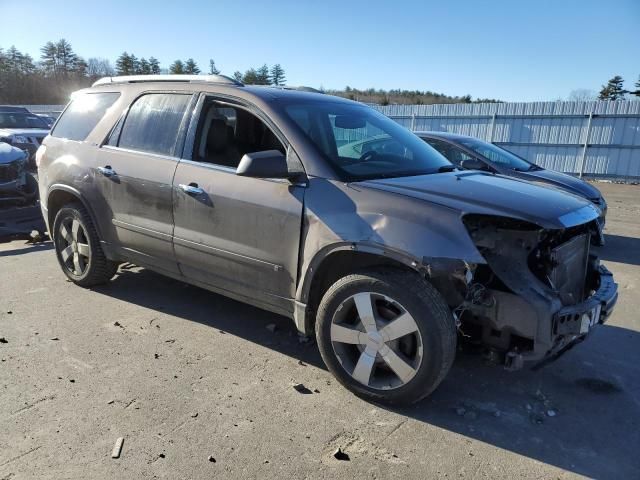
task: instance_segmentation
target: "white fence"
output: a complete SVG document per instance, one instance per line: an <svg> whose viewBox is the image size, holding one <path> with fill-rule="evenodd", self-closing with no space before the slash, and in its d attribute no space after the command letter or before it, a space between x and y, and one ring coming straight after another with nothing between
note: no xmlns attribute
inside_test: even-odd
<svg viewBox="0 0 640 480"><path fill-rule="evenodd" d="M413 131L445 131L473 136L499 145L543 167L590 178L608 179L628 181L640 181L640 101L591 101L585 102L488 103L480 104L399 105L379 106L373 107ZM26 105L34 113L45 113L57 116L65 106L59 105Z"/></svg>
<svg viewBox="0 0 640 480"><path fill-rule="evenodd" d="M590 178L636 181L640 180L640 101L591 101L587 102L561 102L411 105L394 105L373 107L413 131L444 131L477 137L501 146L543 167Z"/></svg>

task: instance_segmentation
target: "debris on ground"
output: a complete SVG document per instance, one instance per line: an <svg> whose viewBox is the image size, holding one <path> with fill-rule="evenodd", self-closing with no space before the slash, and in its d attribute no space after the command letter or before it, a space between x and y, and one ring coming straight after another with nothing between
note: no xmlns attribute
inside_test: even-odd
<svg viewBox="0 0 640 480"><path fill-rule="evenodd" d="M26 244L33 244L40 243L44 242L47 238L47 234L42 234L37 230L32 230L29 235L29 237L25 243Z"/></svg>
<svg viewBox="0 0 640 480"><path fill-rule="evenodd" d="M112 451L111 457L115 459L119 458L120 456L123 445L124 438L122 437L118 437L120 438L117 438L116 442Z"/></svg>
<svg viewBox="0 0 640 480"><path fill-rule="evenodd" d="M216 463L216 459L211 455L208 456L208 461L214 463Z"/></svg>
<svg viewBox="0 0 640 480"><path fill-rule="evenodd" d="M298 384L294 384L293 387L294 389L300 393L305 394L310 394L314 393L303 384L301 383Z"/></svg>
<svg viewBox="0 0 640 480"><path fill-rule="evenodd" d="M109 405L114 403L116 401L112 399L108 401L107 404L109 404Z"/></svg>
<svg viewBox="0 0 640 480"><path fill-rule="evenodd" d="M160 453L158 456L159 458L163 458L163 459L165 458L165 454L164 453Z"/></svg>
<svg viewBox="0 0 640 480"><path fill-rule="evenodd" d="M10 314L14 313L10 310L9 309L6 313L10 315Z"/></svg>
<svg viewBox="0 0 640 480"><path fill-rule="evenodd" d="M60 339L57 337L53 337L49 339L52 341L57 341Z"/></svg>
<svg viewBox="0 0 640 480"><path fill-rule="evenodd" d="M193 418L196 418L198 416L198 412L195 412L191 414L192 419Z"/></svg>
<svg viewBox="0 0 640 480"><path fill-rule="evenodd" d="M124 330L124 328L117 320L113 325L117 327L123 328Z"/></svg>
<svg viewBox="0 0 640 480"><path fill-rule="evenodd" d="M306 362L305 364L302 360L299 360L298 363L298 365L302 366L306 366Z"/></svg>
<svg viewBox="0 0 640 480"><path fill-rule="evenodd" d="M277 329L277 328L276 324L272 323L269 324L265 326L267 327L264 327L272 333L274 333Z"/></svg>
<svg viewBox="0 0 640 480"><path fill-rule="evenodd" d="M5 339L7 338L2 337L0 337L0 343L6 344L7 342L8 344L8 340Z"/></svg>
<svg viewBox="0 0 640 480"><path fill-rule="evenodd" d="M156 353L154 355L155 360L156 358L157 360L160 356L160 354Z"/></svg>
<svg viewBox="0 0 640 480"><path fill-rule="evenodd" d="M344 452L339 448L338 447L334 453L333 452L333 457L341 461L349 461L350 459L349 455L345 452Z"/></svg>

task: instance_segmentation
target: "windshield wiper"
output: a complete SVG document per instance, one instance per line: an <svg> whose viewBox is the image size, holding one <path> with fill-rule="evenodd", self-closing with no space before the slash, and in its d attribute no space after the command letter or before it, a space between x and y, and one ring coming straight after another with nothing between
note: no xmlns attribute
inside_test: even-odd
<svg viewBox="0 0 640 480"><path fill-rule="evenodd" d="M442 173L449 172L457 170L457 167L454 165L444 165L442 166L437 169L438 173Z"/></svg>

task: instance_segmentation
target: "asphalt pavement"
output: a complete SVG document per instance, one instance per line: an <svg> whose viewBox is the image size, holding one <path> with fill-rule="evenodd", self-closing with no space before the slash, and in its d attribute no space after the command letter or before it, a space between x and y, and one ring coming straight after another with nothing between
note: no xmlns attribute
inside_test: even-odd
<svg viewBox="0 0 640 480"><path fill-rule="evenodd" d="M460 351L450 374L434 394L412 408L390 409L358 399L339 385L324 367L314 342L302 343L289 320L133 266L124 266L113 281L96 289L82 289L65 280L49 242L30 245L19 239L0 244L0 479L223 478L423 478L640 478L640 191L640 186L597 184L610 202L605 246L600 253L621 287L618 306L608 323L596 329L589 339L543 370L510 372L487 363L478 355ZM118 437L124 438L119 459L111 456Z"/></svg>

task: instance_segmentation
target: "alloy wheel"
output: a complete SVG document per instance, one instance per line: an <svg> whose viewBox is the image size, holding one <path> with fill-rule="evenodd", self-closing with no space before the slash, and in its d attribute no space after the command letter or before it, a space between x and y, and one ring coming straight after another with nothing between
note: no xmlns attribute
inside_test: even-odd
<svg viewBox="0 0 640 480"><path fill-rule="evenodd" d="M84 227L80 221L73 217L67 217L60 224L58 235L60 256L64 267L71 273L76 276L82 276L86 271L89 266L91 255L91 251L87 233Z"/></svg>
<svg viewBox="0 0 640 480"><path fill-rule="evenodd" d="M330 336L333 349L341 365L353 379L372 389L387 390L403 386L413 378L420 367L423 356L423 346L422 339L417 323L408 311L398 302L385 295L372 292L361 292L347 298L340 304L332 320Z"/></svg>

